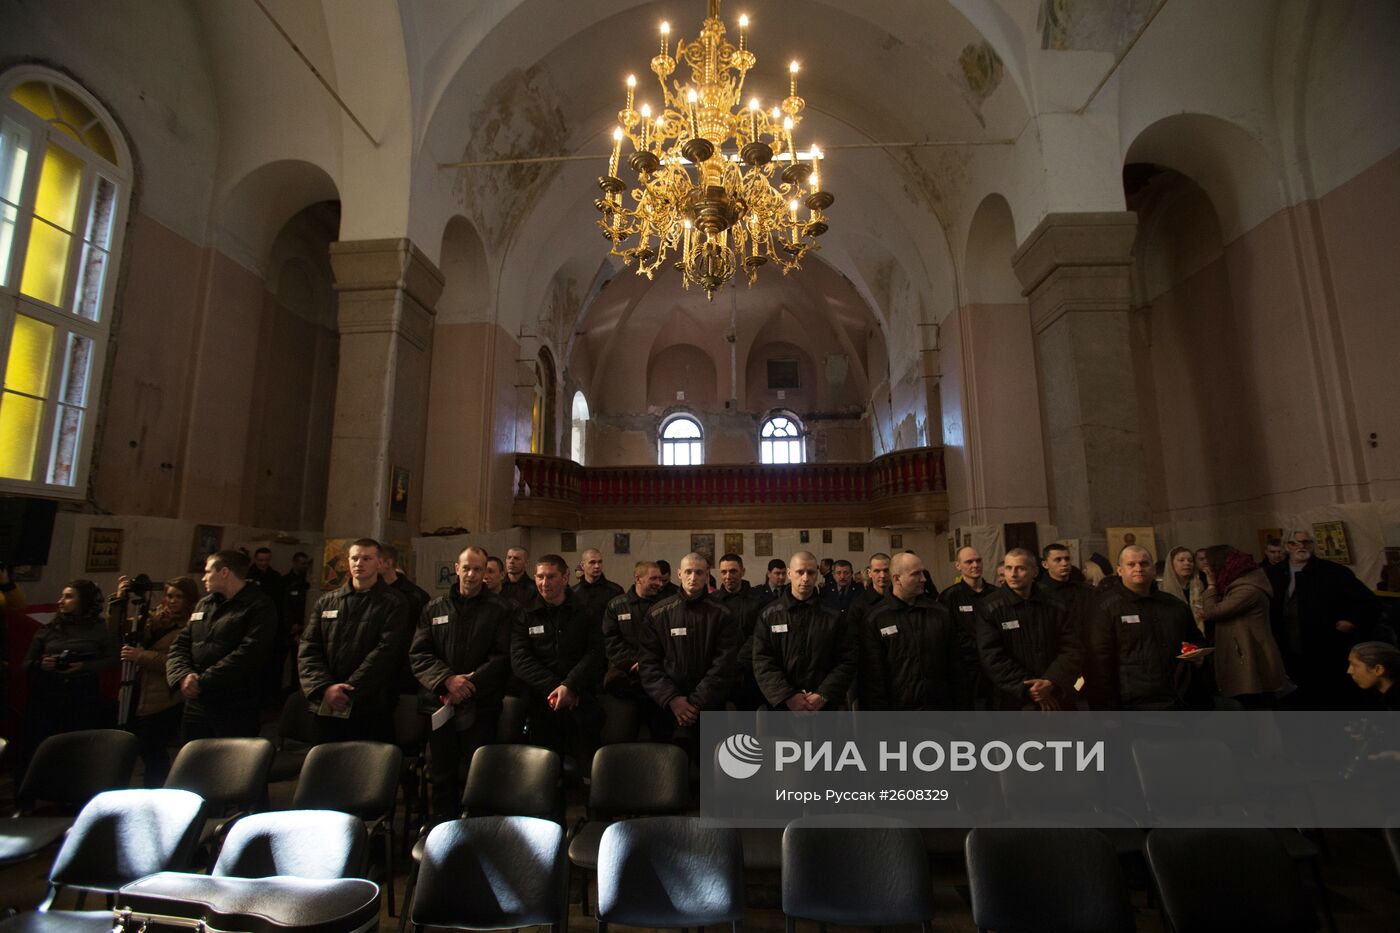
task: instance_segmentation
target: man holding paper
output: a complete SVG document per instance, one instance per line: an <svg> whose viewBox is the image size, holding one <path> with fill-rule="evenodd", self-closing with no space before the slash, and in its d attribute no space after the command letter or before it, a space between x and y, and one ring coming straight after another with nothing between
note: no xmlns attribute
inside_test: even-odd
<svg viewBox="0 0 1400 933"><path fill-rule="evenodd" d="M506 683L510 673L510 634L520 610L516 604L490 592L483 584L488 556L485 550L473 545L462 550L453 568L459 584L455 592L432 600L421 613L409 653L410 667L420 686L421 709L433 716L429 741L431 753L432 812L434 823L457 818L469 763L476 749L495 740Z"/></svg>

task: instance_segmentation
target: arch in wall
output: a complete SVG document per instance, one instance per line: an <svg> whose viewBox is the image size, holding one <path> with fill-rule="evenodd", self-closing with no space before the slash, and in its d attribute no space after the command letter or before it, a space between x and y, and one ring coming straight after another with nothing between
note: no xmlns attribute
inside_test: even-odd
<svg viewBox="0 0 1400 933"><path fill-rule="evenodd" d="M1144 163L1169 167L1191 179L1205 191L1216 211L1225 243L1229 243L1287 205L1287 196L1279 171L1262 144L1238 125L1218 117L1197 113L1182 113L1166 117L1144 128L1126 149L1125 164Z"/></svg>
<svg viewBox="0 0 1400 933"><path fill-rule="evenodd" d="M695 344L675 343L652 352L647 365L647 409L652 410L663 410L680 404L696 412L712 411L717 408L717 368L715 360L706 350Z"/></svg>
<svg viewBox="0 0 1400 933"><path fill-rule="evenodd" d="M292 218L308 206L321 202L340 200L339 191L331 176L318 166L302 160L279 160L261 165L247 173L233 186L214 212L213 219L219 233L219 245L222 251L249 268L265 273L274 240Z"/></svg>
<svg viewBox="0 0 1400 933"><path fill-rule="evenodd" d="M482 242L470 220L459 214L449 219L442 232L439 268L445 279L444 288L436 307L435 324L476 322L489 321L491 316L491 274Z"/></svg>
<svg viewBox="0 0 1400 933"><path fill-rule="evenodd" d="M1000 193L986 195L978 206L969 227L964 253L964 283L968 304L1007 304L1024 302L1022 290L1012 266L1012 258L1016 248L1015 223L1009 203Z"/></svg>
<svg viewBox="0 0 1400 933"><path fill-rule="evenodd" d="M555 436L555 417L557 374L553 355L547 347L540 347L536 360L536 379L532 411L530 453L553 456L556 449Z"/></svg>
<svg viewBox="0 0 1400 933"><path fill-rule="evenodd" d="M589 415L589 408L585 397L582 391L575 391L572 402L571 411L571 460L582 465L586 465L587 430Z"/></svg>

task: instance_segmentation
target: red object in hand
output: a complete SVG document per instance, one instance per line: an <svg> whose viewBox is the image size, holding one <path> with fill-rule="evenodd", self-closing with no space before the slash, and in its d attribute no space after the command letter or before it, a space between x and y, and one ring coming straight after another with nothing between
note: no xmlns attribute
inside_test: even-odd
<svg viewBox="0 0 1400 933"><path fill-rule="evenodd" d="M1180 654L1186 654L1200 650L1198 646L1189 642L1182 642Z"/></svg>

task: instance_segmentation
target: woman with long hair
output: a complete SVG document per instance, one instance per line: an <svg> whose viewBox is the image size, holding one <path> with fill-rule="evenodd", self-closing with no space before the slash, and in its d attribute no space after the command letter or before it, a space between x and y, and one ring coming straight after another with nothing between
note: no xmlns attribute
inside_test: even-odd
<svg viewBox="0 0 1400 933"><path fill-rule="evenodd" d="M192 577L180 576L165 582L162 602L151 613L138 644L124 644L120 651L121 660L135 663L138 671L136 707L129 729L137 736L144 767L144 782L147 787L163 786L171 764L169 749L177 737L182 713L182 698L178 691L171 690L166 680L166 665L171 645L187 624L200 595L200 587ZM125 597L130 581L122 576L116 596L119 600Z"/></svg>
<svg viewBox="0 0 1400 933"><path fill-rule="evenodd" d="M1248 708L1267 708L1273 705L1276 693L1288 684L1280 651L1271 631L1270 614L1272 587L1265 573L1250 556L1228 545L1217 545L1206 550L1203 570L1207 581L1197 622L1214 626L1216 681L1220 695L1233 698Z"/></svg>
<svg viewBox="0 0 1400 933"><path fill-rule="evenodd" d="M66 584L58 601L59 610L54 619L36 632L29 646L24 665L30 679L30 692L25 712L27 749L30 753L47 737L58 733L98 727L106 723L107 713L98 686L98 671L117 662L116 644L103 619L103 601L100 589L91 580L79 579Z"/></svg>

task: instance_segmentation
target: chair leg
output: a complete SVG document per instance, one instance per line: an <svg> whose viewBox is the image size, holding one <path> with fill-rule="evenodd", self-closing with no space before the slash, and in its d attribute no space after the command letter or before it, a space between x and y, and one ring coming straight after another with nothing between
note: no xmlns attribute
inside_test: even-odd
<svg viewBox="0 0 1400 933"><path fill-rule="evenodd" d="M785 933L796 933L796 920L790 916L785 916Z"/></svg>
<svg viewBox="0 0 1400 933"><path fill-rule="evenodd" d="M385 865L385 887L387 891L388 911L390 917L396 916L395 909L395 900L393 886L393 844L392 813L385 829L384 845Z"/></svg>
<svg viewBox="0 0 1400 933"><path fill-rule="evenodd" d="M608 922L601 920L597 920L597 933L607 933L608 927Z"/></svg>
<svg viewBox="0 0 1400 933"><path fill-rule="evenodd" d="M413 862L407 882L402 908L400 914L399 933L404 933L411 913L411 908L420 866L419 862Z"/></svg>

